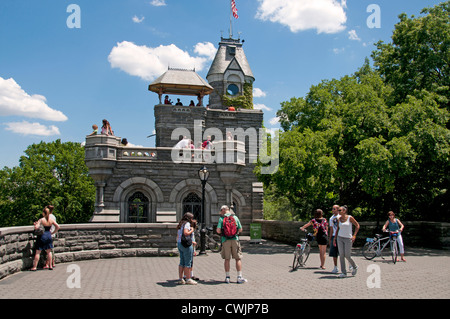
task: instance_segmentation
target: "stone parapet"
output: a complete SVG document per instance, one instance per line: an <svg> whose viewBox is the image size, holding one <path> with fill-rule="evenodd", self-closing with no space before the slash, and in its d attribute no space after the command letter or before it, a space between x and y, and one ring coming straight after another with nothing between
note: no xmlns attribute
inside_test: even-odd
<svg viewBox="0 0 450 319"><path fill-rule="evenodd" d="M406 221L401 221L405 226L402 236L405 246L444 249L450 249L450 223L430 222ZM298 229L307 222L295 222L257 219L252 222L262 224L262 237L290 244L295 244L299 241L300 237L305 235ZM377 222L359 222L360 228L354 246L363 246L367 237L372 237L377 227ZM380 230L383 225L379 225Z"/></svg>
<svg viewBox="0 0 450 319"><path fill-rule="evenodd" d="M179 254L176 247L176 223L126 224L117 223L113 224L80 224L62 225L54 240L54 250L56 263L71 262L82 260L124 257L174 256ZM33 234L33 226L0 228L0 279L13 273L31 268L35 252L35 244L36 238ZM44 264L45 252L42 252L39 264L40 268Z"/></svg>

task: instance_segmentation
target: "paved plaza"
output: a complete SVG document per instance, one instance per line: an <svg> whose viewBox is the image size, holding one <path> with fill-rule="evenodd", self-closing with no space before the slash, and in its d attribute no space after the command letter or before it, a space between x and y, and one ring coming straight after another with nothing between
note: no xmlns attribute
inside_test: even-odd
<svg viewBox="0 0 450 319"><path fill-rule="evenodd" d="M332 259L327 256L325 271L319 268L318 249L314 247L305 267L292 272L293 247L289 245L263 240L261 244L251 244L245 236L242 240L243 252L243 276L249 280L244 284L236 284L236 272L232 260L231 284L224 284L223 261L218 253L208 252L207 256L199 256L194 258L195 275L200 278L197 286L176 285L179 257L151 257L100 259L64 264L57 264L54 270L23 271L7 277L0 281L0 298L7 299L37 298L44 299L177 299L186 294L193 299L222 299L226 296L237 299L332 299L336 298L353 299L446 299L450 298L450 252L445 250L407 248L406 254L407 262L399 262L394 265L388 255L385 259L378 257L371 261L366 260L360 253L360 248L355 248L352 254L359 267L357 275L342 279L331 273L333 266Z"/></svg>

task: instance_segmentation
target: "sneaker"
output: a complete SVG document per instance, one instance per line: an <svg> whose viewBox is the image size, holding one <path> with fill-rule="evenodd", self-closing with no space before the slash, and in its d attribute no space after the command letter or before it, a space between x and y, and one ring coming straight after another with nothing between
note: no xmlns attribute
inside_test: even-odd
<svg viewBox="0 0 450 319"><path fill-rule="evenodd" d="M355 276L357 272L358 268L358 266L357 266L353 268L352 271L352 275Z"/></svg>
<svg viewBox="0 0 450 319"><path fill-rule="evenodd" d="M225 282L225 283L229 284L230 282L230 277L226 277Z"/></svg>
<svg viewBox="0 0 450 319"><path fill-rule="evenodd" d="M248 280L243 278L243 277L238 277L237 280L238 285L239 284L248 282L246 281Z"/></svg>
<svg viewBox="0 0 450 319"><path fill-rule="evenodd" d="M339 272L338 267L335 266L331 272L332 273L338 273Z"/></svg>
<svg viewBox="0 0 450 319"><path fill-rule="evenodd" d="M179 285L184 285L186 283L184 279L179 279L176 283Z"/></svg>
<svg viewBox="0 0 450 319"><path fill-rule="evenodd" d="M346 278L347 276L347 274L343 273L342 273L337 277L342 278Z"/></svg>
<svg viewBox="0 0 450 319"><path fill-rule="evenodd" d="M186 281L187 286L188 285L197 285L197 282L190 278Z"/></svg>

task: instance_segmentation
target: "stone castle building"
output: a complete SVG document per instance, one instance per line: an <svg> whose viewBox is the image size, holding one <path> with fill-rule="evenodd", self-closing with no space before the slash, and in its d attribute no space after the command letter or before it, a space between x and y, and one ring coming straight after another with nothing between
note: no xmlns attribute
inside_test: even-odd
<svg viewBox="0 0 450 319"><path fill-rule="evenodd" d="M87 136L85 148L87 165L96 185L96 198L95 211L91 220L95 223L143 223L178 222L185 212L192 212L197 219L201 219L202 201L202 185L197 172L204 166L211 173L205 185L204 212L204 223L211 227L218 222L220 206L230 205L244 226L244 234L249 234L249 225L253 220L262 218L263 202L263 188L253 173L260 144L258 134L263 122L263 111L247 107L252 104L251 91L254 79L240 40L221 38L218 50L208 73L206 82L193 70L170 69L149 85L149 91L158 93L160 103L154 106L156 141L155 148L134 148L122 145L120 137L103 135ZM163 104L162 98L170 94L191 96L197 106L184 106ZM181 138L192 139L196 147L209 137L213 140L211 149L182 149L174 147ZM203 107L203 98L209 94L209 105ZM235 106L233 110L224 104Z"/></svg>

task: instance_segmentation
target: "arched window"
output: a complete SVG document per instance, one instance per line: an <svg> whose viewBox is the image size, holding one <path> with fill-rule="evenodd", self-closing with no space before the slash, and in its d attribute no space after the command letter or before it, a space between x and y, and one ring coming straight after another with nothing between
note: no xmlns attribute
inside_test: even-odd
<svg viewBox="0 0 450 319"><path fill-rule="evenodd" d="M149 201L147 197L141 192L136 192L128 199L128 223L144 223L148 222L149 210Z"/></svg>
<svg viewBox="0 0 450 319"><path fill-rule="evenodd" d="M184 198L183 203L183 210L182 215L183 215L188 212L190 212L194 215L194 219L195 219L200 222L201 210L201 198L196 194L192 192L191 192Z"/></svg>
<svg viewBox="0 0 450 319"><path fill-rule="evenodd" d="M237 95L239 92L239 87L235 84L230 84L229 86L228 84L227 90L227 94L233 96Z"/></svg>

